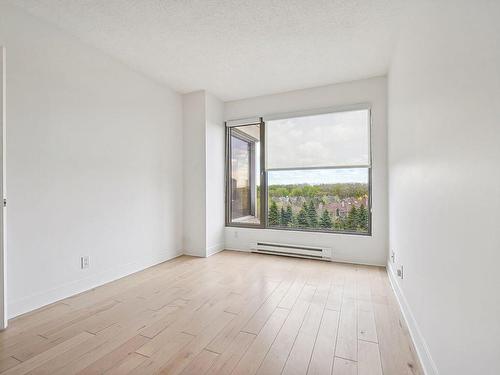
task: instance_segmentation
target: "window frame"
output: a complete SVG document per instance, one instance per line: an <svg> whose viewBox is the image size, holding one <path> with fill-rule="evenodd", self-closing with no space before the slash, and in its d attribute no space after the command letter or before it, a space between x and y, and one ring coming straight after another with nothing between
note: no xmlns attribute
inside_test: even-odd
<svg viewBox="0 0 500 375"><path fill-rule="evenodd" d="M234 227L260 229L303 232L337 234L363 236L372 236L373 220L372 174L373 170L372 151L372 109L370 104L364 103L351 105L340 106L285 113L275 114L259 117L259 121L252 120L248 119L244 120L233 120L225 122L226 151L225 160L226 165L225 172L226 185L225 190L226 220L226 227ZM266 128L266 122L276 120L309 116L341 112L356 111L357 110L367 110L369 118L368 123L368 132L369 164L366 166L340 166L330 167L327 169L368 169L368 232L330 230L326 230L319 228L302 228L272 227L268 226L268 189L267 182L268 172L266 166ZM247 125L260 125L260 196L260 223L256 224L232 222L231 217L232 208L231 205L231 165L230 161L231 153L231 127ZM288 170L299 170L310 169L315 170L328 168L290 168Z"/></svg>
<svg viewBox="0 0 500 375"><path fill-rule="evenodd" d="M230 121L225 121L225 164L225 201L226 211L225 215L226 227L234 227L255 228L264 229L267 225L267 218L265 214L267 207L267 203L264 194L267 194L267 189L262 188L266 185L266 176L263 170L265 156L263 151L265 146L265 132L263 119L261 117L256 121L252 119L236 121L232 125ZM253 126L251 125L259 125L259 129L260 155L257 156L260 158L260 177L253 173L254 180L260 179L260 223L256 224L241 222L236 222L232 221L232 187L231 183L232 167L230 159L232 154L231 141L231 129L234 127ZM248 141L243 138L236 137L244 141ZM257 196L255 198L257 201Z"/></svg>

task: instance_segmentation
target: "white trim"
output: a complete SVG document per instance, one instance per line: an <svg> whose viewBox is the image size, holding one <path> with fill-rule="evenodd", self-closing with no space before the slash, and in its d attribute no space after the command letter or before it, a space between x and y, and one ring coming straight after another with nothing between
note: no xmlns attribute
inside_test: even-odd
<svg viewBox="0 0 500 375"><path fill-rule="evenodd" d="M15 301L10 302L8 306L9 318L12 318L50 304L100 286L137 272L183 255L180 251L172 256L165 256L155 257L145 261L132 262L116 268L109 269L103 272L95 274L89 276L37 294L21 298Z"/></svg>
<svg viewBox="0 0 500 375"><path fill-rule="evenodd" d="M371 263L354 261L344 260L333 258L332 257L331 262L338 263L348 264L366 266L381 267L385 268L385 265L376 263ZM332 253L335 254L335 253L336 252Z"/></svg>
<svg viewBox="0 0 500 375"><path fill-rule="evenodd" d="M194 257L200 258L204 258L207 256L200 255L200 254L187 251L184 251L182 255L184 255Z"/></svg>
<svg viewBox="0 0 500 375"><path fill-rule="evenodd" d="M439 375L437 367L431 356L430 351L426 342L411 311L410 307L398 282L395 277L389 262L387 265L387 271L392 288L394 292L402 314L407 326L416 351L425 375Z"/></svg>
<svg viewBox="0 0 500 375"><path fill-rule="evenodd" d="M207 257L211 256L220 252L224 250L225 249L224 244L225 243L219 243L212 246L208 247L207 246L206 253Z"/></svg>
<svg viewBox="0 0 500 375"><path fill-rule="evenodd" d="M206 248L204 254L206 255L201 255L198 253L196 253L188 251L184 251L183 254L184 255L195 257L204 258L211 256L215 254L224 250L225 250L224 243L219 243L212 246Z"/></svg>
<svg viewBox="0 0 500 375"><path fill-rule="evenodd" d="M234 251L250 253L253 251L250 249L233 248L224 247L226 248L224 250L230 251Z"/></svg>
<svg viewBox="0 0 500 375"><path fill-rule="evenodd" d="M369 266L381 267L385 267L385 265L383 264L371 263L352 261L333 258L329 261L336 263L350 264L354 265ZM245 252L250 253L257 253L252 251L252 249L246 249L229 247L225 246L224 250L233 251ZM335 254L335 252L333 249L332 252L332 258Z"/></svg>

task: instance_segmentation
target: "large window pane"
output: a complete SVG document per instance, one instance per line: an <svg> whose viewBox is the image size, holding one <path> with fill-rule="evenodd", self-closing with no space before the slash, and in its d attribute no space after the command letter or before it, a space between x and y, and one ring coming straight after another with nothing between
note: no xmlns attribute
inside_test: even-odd
<svg viewBox="0 0 500 375"><path fill-rule="evenodd" d="M267 170L278 169L336 167L351 166L369 166L370 162L369 133L369 110L356 110L352 111L339 112L267 121L266 126L266 142L267 146L266 163Z"/></svg>
<svg viewBox="0 0 500 375"><path fill-rule="evenodd" d="M265 227L269 228L359 234L371 234L371 200L370 109L361 109L277 119L250 125L239 125L237 120L227 122L228 146L228 224ZM261 175L260 160L265 171ZM260 140L260 134L266 135Z"/></svg>
<svg viewBox="0 0 500 375"><path fill-rule="evenodd" d="M355 168L353 169L327 169L272 171L268 171L268 223L269 227L345 232L369 233L369 168Z"/></svg>
<svg viewBox="0 0 500 375"><path fill-rule="evenodd" d="M260 224L260 201L258 191L260 183L260 125L249 125L230 128L230 147L231 153L230 158L230 175L231 215L231 222L237 223Z"/></svg>

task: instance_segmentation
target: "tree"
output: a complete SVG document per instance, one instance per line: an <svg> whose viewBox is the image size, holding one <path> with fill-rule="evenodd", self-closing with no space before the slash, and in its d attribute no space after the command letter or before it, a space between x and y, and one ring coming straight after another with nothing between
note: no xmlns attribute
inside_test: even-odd
<svg viewBox="0 0 500 375"><path fill-rule="evenodd" d="M286 209L286 211L282 206L281 211L281 224L284 226L288 226L292 223L293 219L293 216L292 209L291 205L288 205Z"/></svg>
<svg viewBox="0 0 500 375"><path fill-rule="evenodd" d="M326 228L330 229L332 226L332 222L330 214L328 211L329 210L324 209L321 216L319 223L319 226L322 228Z"/></svg>
<svg viewBox="0 0 500 375"><path fill-rule="evenodd" d="M359 206L357 217L358 215L358 221L357 225L360 230L367 231L368 229L368 211L362 203L360 207Z"/></svg>
<svg viewBox="0 0 500 375"><path fill-rule="evenodd" d="M347 217L346 222L346 227L345 229L353 231L357 230L358 219L358 215L356 207L353 205L350 210Z"/></svg>
<svg viewBox="0 0 500 375"><path fill-rule="evenodd" d="M308 216L307 214L308 208L305 202L304 202L302 207L297 216L297 223L299 227L307 227L308 225Z"/></svg>
<svg viewBox="0 0 500 375"><path fill-rule="evenodd" d="M345 229L346 226L345 219L339 217L334 221L333 226L333 228L340 231Z"/></svg>
<svg viewBox="0 0 500 375"><path fill-rule="evenodd" d="M313 199L309 200L309 204L306 208L307 216L308 223L310 227L314 228L318 226L318 217L317 213Z"/></svg>
<svg viewBox="0 0 500 375"><path fill-rule="evenodd" d="M277 205L275 201L273 201L269 210L269 214L268 219L269 225L273 225L275 226L280 224L280 221L278 209Z"/></svg>
<svg viewBox="0 0 500 375"><path fill-rule="evenodd" d="M286 226L287 225L286 220L286 212L283 206L282 206L280 210L280 223L282 226Z"/></svg>

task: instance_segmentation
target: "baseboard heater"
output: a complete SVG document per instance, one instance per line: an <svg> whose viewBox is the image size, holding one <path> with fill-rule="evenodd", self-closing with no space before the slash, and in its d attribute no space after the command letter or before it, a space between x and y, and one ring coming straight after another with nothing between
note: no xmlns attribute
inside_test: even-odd
<svg viewBox="0 0 500 375"><path fill-rule="evenodd" d="M313 259L331 261L332 255L332 248L326 248L307 246L277 243L262 242L258 242L252 246L251 245L252 252L257 253L293 257Z"/></svg>

